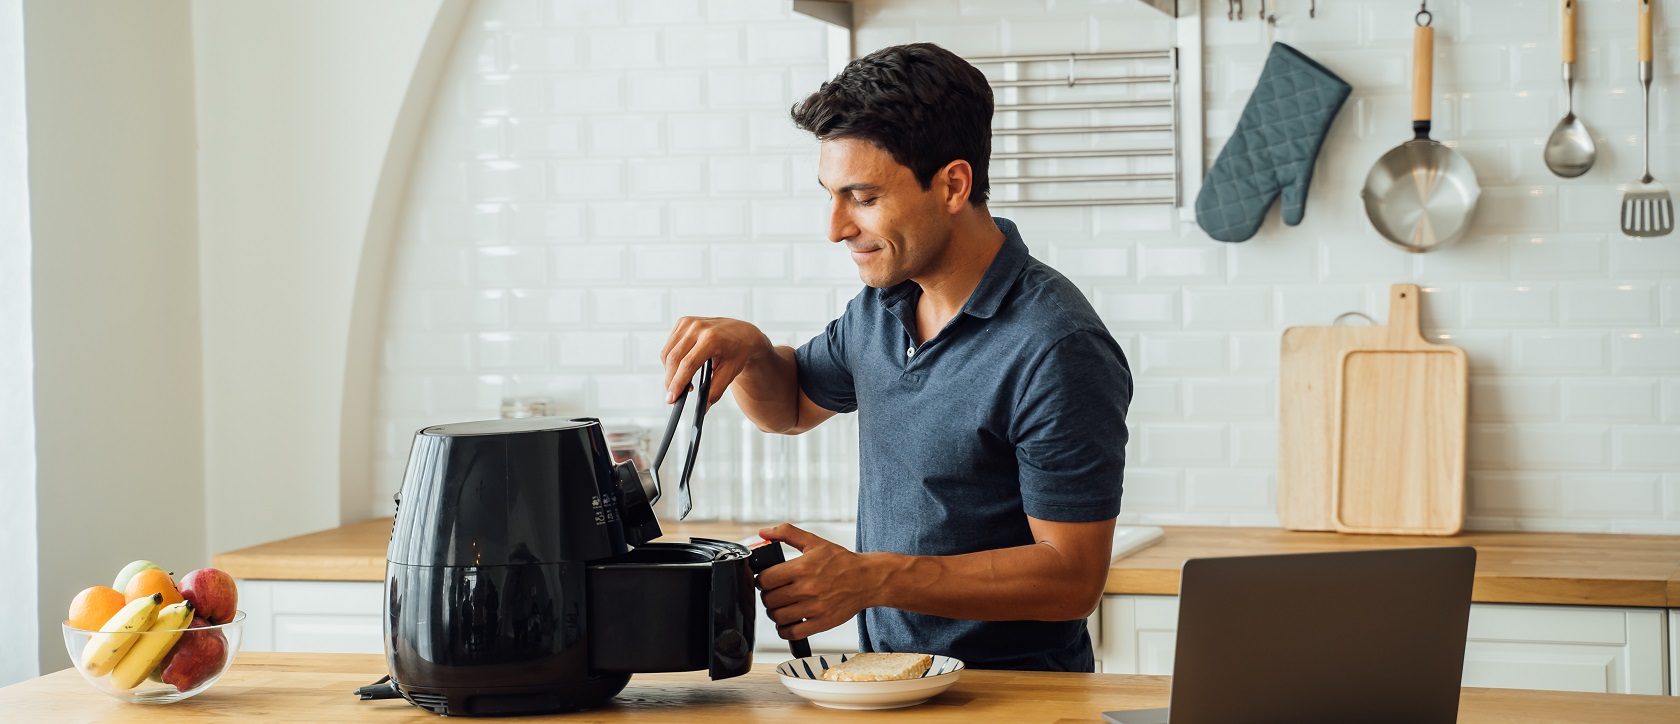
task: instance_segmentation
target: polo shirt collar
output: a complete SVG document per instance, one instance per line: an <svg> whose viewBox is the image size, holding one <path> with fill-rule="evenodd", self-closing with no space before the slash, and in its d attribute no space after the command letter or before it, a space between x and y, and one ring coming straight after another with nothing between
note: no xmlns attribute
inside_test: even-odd
<svg viewBox="0 0 1680 724"><path fill-rule="evenodd" d="M992 217L1005 238L1003 244L959 313L978 318L990 318L997 312L1027 261L1029 252L1014 223L1006 218ZM883 291L881 299L888 306L894 305L920 289L914 281L907 280Z"/></svg>

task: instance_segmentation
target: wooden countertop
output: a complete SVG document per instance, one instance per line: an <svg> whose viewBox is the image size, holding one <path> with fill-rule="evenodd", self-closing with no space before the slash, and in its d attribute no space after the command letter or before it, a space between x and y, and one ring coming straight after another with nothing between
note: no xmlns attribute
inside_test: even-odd
<svg viewBox="0 0 1680 724"><path fill-rule="evenodd" d="M636 675L618 699L594 711L547 717L519 717L519 721L712 723L904 721L923 722L1009 722L1013 724L1099 722L1103 711L1167 706L1169 677L968 670L954 687L924 705L899 710L859 713L820 708L785 690L767 663L745 676L712 683L703 672ZM244 652L220 682L194 698L164 706L130 705L100 694L69 669L0 689L0 706L9 722L181 722L261 718L277 721L342 722L440 722L439 717L400 700L359 701L350 692L387 673L381 655ZM1680 697L1465 688L1462 693L1458 720L1464 724L1523 722L1530 724L1610 721L1631 724L1680 722Z"/></svg>
<svg viewBox="0 0 1680 724"><path fill-rule="evenodd" d="M1471 532L1451 537L1411 536L1372 536L1300 532L1272 528L1168 527L1161 541L1114 564L1105 589L1107 593L1177 595L1179 569L1188 558L1452 545L1472 545L1479 551L1473 600L1485 603L1530 603L1680 608L1680 536L1507 532ZM379 581L383 578L391 518L381 518L216 555L212 564L238 578L271 579ZM694 536L736 540L751 536L759 527L754 524L705 522L667 525L666 539L679 540Z"/></svg>

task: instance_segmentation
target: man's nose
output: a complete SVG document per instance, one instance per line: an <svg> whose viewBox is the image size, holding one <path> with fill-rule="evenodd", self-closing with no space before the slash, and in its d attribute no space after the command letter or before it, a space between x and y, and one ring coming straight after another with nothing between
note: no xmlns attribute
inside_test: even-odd
<svg viewBox="0 0 1680 724"><path fill-rule="evenodd" d="M831 211L830 226L828 235L831 242L841 242L857 236L859 231L847 212L841 199L836 198L831 204Z"/></svg>

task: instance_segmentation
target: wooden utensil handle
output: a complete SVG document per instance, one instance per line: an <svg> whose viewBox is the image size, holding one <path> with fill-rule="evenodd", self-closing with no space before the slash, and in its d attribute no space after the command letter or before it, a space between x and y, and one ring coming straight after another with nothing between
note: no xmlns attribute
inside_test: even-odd
<svg viewBox="0 0 1680 724"><path fill-rule="evenodd" d="M1574 64L1576 60L1576 35L1575 0L1564 0L1562 7L1562 62L1566 64Z"/></svg>
<svg viewBox="0 0 1680 724"><path fill-rule="evenodd" d="M1419 25L1414 32L1413 123L1430 121L1432 116L1433 28L1429 26Z"/></svg>
<svg viewBox="0 0 1680 724"><path fill-rule="evenodd" d="M1651 13L1652 14L1651 0L1638 0L1638 28L1639 36L1638 43L1639 61L1643 63L1653 61Z"/></svg>

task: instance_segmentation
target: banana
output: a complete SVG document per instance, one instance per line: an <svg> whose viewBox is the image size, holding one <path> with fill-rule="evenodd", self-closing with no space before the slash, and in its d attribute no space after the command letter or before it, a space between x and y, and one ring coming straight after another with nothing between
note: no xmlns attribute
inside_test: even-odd
<svg viewBox="0 0 1680 724"><path fill-rule="evenodd" d="M160 593L130 601L100 628L100 632L91 637L83 652L82 667L90 676L97 677L111 672L138 637L137 633L145 630L151 626L162 603L162 595Z"/></svg>
<svg viewBox="0 0 1680 724"><path fill-rule="evenodd" d="M132 645L112 672L112 686L120 690L130 689L140 684L181 637L193 616L193 606L191 602L184 601L164 607L157 612L156 619L146 631L158 633L134 637L139 640Z"/></svg>

